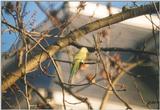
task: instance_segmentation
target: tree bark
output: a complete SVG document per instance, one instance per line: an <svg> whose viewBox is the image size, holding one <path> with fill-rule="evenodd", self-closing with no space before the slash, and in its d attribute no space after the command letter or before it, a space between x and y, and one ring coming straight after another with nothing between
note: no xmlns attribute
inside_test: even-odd
<svg viewBox="0 0 160 110"><path fill-rule="evenodd" d="M46 50L50 53L49 54L53 56L53 55L61 49L69 45L78 39L91 32L99 29L103 27L111 25L125 20L128 19L143 15L145 14L156 13L156 10L153 4L150 4L142 6L135 8L126 10L108 17L103 18L87 24L83 26L78 29L75 30L64 37L63 36L60 40L59 39L55 45L53 45L49 46ZM32 70L36 68L39 64L39 62L42 62L49 58L46 52L43 52L36 55L36 56L27 62L26 68L26 72L24 73L25 66L23 65L15 71L11 73L7 76L6 77L2 82L2 92L6 91L9 87L13 85L17 80L26 74L27 74ZM159 9L159 2L157 2L156 5L157 9Z"/></svg>

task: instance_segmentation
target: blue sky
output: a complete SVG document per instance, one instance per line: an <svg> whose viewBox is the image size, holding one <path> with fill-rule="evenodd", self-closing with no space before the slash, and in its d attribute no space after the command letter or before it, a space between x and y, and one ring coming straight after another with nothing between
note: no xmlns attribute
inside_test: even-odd
<svg viewBox="0 0 160 110"><path fill-rule="evenodd" d="M36 2L28 2L26 9L27 10L25 11L30 13L26 15L28 16L25 16L24 19L25 24L27 24L28 25L31 19L32 21L33 17L36 17L33 19L37 20L34 22L34 26L35 26L40 23L44 20L46 19L46 17L44 13L42 12L41 11L37 6L35 3ZM17 38L17 35L13 34L14 33L5 32L5 33L1 35L1 51L3 52L8 51L11 46L12 46L13 42L15 42ZM133 4L130 2L112 2L112 6L121 8L125 5L127 5L131 6ZM14 25L14 21L12 17L4 13L4 16L10 24ZM63 2L53 2L55 3L54 8L55 9L59 7L62 3ZM48 4L52 2L43 2L43 6L47 11L48 7ZM1 30L4 31L2 30L6 29L6 25L5 27L2 23L2 27ZM98 2L102 4L106 4L108 2ZM31 29L29 25L27 28L27 30L30 30ZM1 2L1 5L3 5L3 2ZM143 3L145 2L140 2ZM36 15L33 15L34 14Z"/></svg>
<svg viewBox="0 0 160 110"><path fill-rule="evenodd" d="M24 20L25 24L28 24L32 18L33 16L33 14L35 14L34 16L36 21L35 22L34 26L35 26L40 23L44 20L46 19L46 17L44 13L40 11L36 4L33 2L28 2L27 6L26 7L26 12L30 12L29 13L25 18L24 16ZM11 46L12 46L13 42L15 42L15 41L17 37L15 34L7 32L5 32L5 33L1 35L1 45L2 43L1 47L2 45L1 50L3 52L8 51ZM14 25L14 21L12 17L4 13L4 16L7 21L11 24ZM5 27L2 23L2 27L1 30L6 29L6 25ZM28 30L31 30L29 29L30 27L28 26ZM2 4L3 6L3 1Z"/></svg>

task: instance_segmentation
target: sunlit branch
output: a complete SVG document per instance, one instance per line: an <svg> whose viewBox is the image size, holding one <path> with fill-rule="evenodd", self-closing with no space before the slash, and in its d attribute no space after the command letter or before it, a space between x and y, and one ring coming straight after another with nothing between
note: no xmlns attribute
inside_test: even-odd
<svg viewBox="0 0 160 110"><path fill-rule="evenodd" d="M101 28L107 26L123 21L130 18L136 17L142 15L156 12L156 11L153 4L148 4L150 5L144 5L143 7L139 7L131 9L125 12L121 12L108 17L103 18L87 24L83 26L78 29L75 30L71 33L70 33L64 37L60 38L55 45L51 45L46 49L50 56L52 56L61 49L69 45L75 41L76 40L91 32ZM21 74L24 69L24 65L23 65L15 71L13 72L2 81L2 89L3 93L5 91L12 85L21 77L24 75L22 74ZM41 57L41 62L42 62L49 58L47 53L46 52L42 52L42 53L38 54L35 56L30 60L28 62L26 66L26 74L30 71L34 69L39 65L39 61L36 60L40 58L40 55ZM159 7L159 3L158 2L154 4L156 4L157 8ZM6 22L2 21L2 23L6 24ZM41 55L42 54L42 57Z"/></svg>

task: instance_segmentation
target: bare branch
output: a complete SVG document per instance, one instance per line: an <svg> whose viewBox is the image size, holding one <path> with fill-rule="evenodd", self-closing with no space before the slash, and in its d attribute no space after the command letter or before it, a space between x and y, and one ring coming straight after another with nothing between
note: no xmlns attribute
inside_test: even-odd
<svg viewBox="0 0 160 110"><path fill-rule="evenodd" d="M43 96L38 92L36 88L34 88L28 81L27 84L33 91L34 92L38 95L47 106L51 109L53 109L53 106L49 104Z"/></svg>
<svg viewBox="0 0 160 110"><path fill-rule="evenodd" d="M154 55L154 56L158 54L156 52L144 51L135 49L127 48L112 47L109 48L105 47L107 48L99 48L103 51L107 51L116 52L128 52L138 54L143 54ZM72 45L78 48L85 47L91 52L93 52L97 50L93 47L92 47L81 45L77 43L72 43Z"/></svg>
<svg viewBox="0 0 160 110"><path fill-rule="evenodd" d="M89 109L90 110L92 110L93 109L91 105L88 101L88 99L77 95L70 90L71 89L65 86L63 86L63 87L65 90L66 91L77 99L84 103L86 103ZM62 87L62 86L61 84L57 83L55 84L57 84Z"/></svg>
<svg viewBox="0 0 160 110"><path fill-rule="evenodd" d="M144 5L143 7L139 7L131 9L130 9L127 11L116 14L113 15L108 17L104 18L98 20L87 24L83 26L78 29L75 30L71 33L70 33L64 37L60 38L55 45L52 45L50 46L46 49L49 54L50 55L52 56L61 49L69 45L75 41L76 40L84 36L84 35L101 28L107 26L123 21L127 19L135 17L146 14L151 13L155 13L156 11L153 4L148 4L150 5ZM24 76L24 65L22 65L22 66L11 74L6 77L2 82L2 89L3 93L5 91L19 79L20 77ZM26 66L26 74L30 71L36 68L39 64L39 59L41 56L41 62L42 62L49 58L46 52L43 52L35 56L30 60L28 62ZM159 8L159 4L158 2L154 4L156 4L157 8ZM2 21L3 24L5 24L7 23ZM41 55L42 53L42 57Z"/></svg>

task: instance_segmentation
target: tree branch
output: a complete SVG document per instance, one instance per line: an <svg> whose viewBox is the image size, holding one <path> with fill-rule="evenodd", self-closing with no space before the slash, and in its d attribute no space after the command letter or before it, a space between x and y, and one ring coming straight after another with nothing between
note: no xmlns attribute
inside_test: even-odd
<svg viewBox="0 0 160 110"><path fill-rule="evenodd" d="M52 56L61 49L69 45L78 39L91 32L99 29L103 27L111 25L125 20L128 19L142 15L151 13L155 13L156 12L155 8L153 4L149 4L147 5L141 6L136 8L130 9L124 12L121 12L112 16L106 17L95 21L87 24L83 26L78 29L75 30L64 37L63 37L57 41L58 42L54 45L49 46L46 50L48 51L49 55L53 55ZM40 58L42 63L44 61L49 58L46 52L41 52L43 53L40 53L35 56L30 60L28 62L26 66L26 71L24 75L24 72L25 66L23 65L18 69L7 76L2 82L2 89L3 93L5 91L11 86L20 78L26 74L30 71L36 68L39 64L39 60ZM159 9L159 2L155 3L158 9ZM2 23L6 24L3 22L2 22Z"/></svg>
<svg viewBox="0 0 160 110"><path fill-rule="evenodd" d="M65 86L62 86L62 85L56 82L55 81L56 84L64 88L66 92L67 92L73 96L77 99L86 104L87 105L89 110L92 110L93 109L91 105L88 100L88 98L82 97L75 94L70 90L71 89Z"/></svg>
<svg viewBox="0 0 160 110"><path fill-rule="evenodd" d="M112 47L106 48L108 47L104 48L101 48L101 51L106 51L115 52L119 51L117 52L128 52L138 54L145 54L152 55L156 56L158 54L155 52L153 52L140 50L128 48L126 48ZM72 43L72 45L80 49L81 47L85 47L90 51L88 52L93 52L97 50L93 47L81 45L77 43Z"/></svg>

